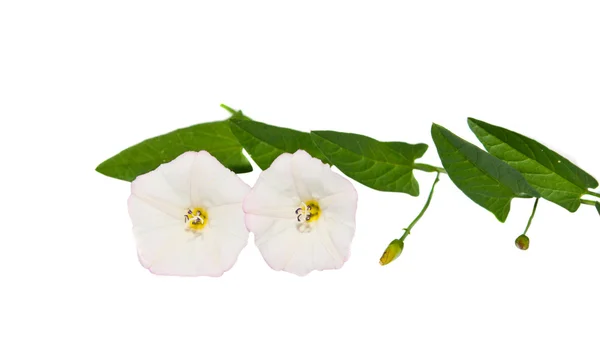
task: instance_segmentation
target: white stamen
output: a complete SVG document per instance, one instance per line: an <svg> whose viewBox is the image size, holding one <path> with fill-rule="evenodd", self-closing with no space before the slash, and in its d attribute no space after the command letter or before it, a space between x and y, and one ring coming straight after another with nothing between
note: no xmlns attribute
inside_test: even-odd
<svg viewBox="0 0 600 357"><path fill-rule="evenodd" d="M197 211L191 218L190 216L193 212L192 210L188 209L188 214L184 215L184 222L187 223L191 220L196 224L198 224L199 221L202 224L206 223L205 222L204 218L202 217L202 213L201 211Z"/></svg>
<svg viewBox="0 0 600 357"><path fill-rule="evenodd" d="M308 206L303 202L301 202L301 207L297 208L295 211L296 215L297 213L297 218L298 222L307 221L308 221L310 217L307 213L308 210L310 210L310 207Z"/></svg>
<svg viewBox="0 0 600 357"><path fill-rule="evenodd" d="M297 227L298 231L302 233L309 233L312 229L312 225L310 221L311 217L311 213L312 207L304 202L301 202L299 207L294 211L296 215L297 222L298 220Z"/></svg>

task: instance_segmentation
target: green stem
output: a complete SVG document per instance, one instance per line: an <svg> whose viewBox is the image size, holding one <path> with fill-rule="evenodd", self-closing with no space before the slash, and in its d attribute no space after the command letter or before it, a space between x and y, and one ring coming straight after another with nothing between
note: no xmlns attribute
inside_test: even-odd
<svg viewBox="0 0 600 357"><path fill-rule="evenodd" d="M407 228L404 229L405 231L403 235L399 240L403 242L407 236L411 233L411 230L422 217L428 208L431 202L436 184L439 182L439 179L441 172L437 172L436 178L433 184L432 185L428 198L423 208L419 214L418 215Z"/></svg>
<svg viewBox="0 0 600 357"><path fill-rule="evenodd" d="M600 199L600 193L597 193L589 190L588 189L587 194L592 196L599 197Z"/></svg>
<svg viewBox="0 0 600 357"><path fill-rule="evenodd" d="M221 107L229 112L234 115L238 112L228 106L224 104L221 104L220 107Z"/></svg>
<svg viewBox="0 0 600 357"><path fill-rule="evenodd" d="M581 203L583 204L590 205L594 206L596 203L596 201L591 200L581 199Z"/></svg>
<svg viewBox="0 0 600 357"><path fill-rule="evenodd" d="M528 223L524 232L523 235L526 235L530 227L536 212L539 200L539 198L536 198L534 205L533 210L529 219Z"/></svg>
<svg viewBox="0 0 600 357"><path fill-rule="evenodd" d="M443 173L447 173L445 169L443 168L430 165L426 164L419 163L415 163L413 167L415 169L427 172L434 172Z"/></svg>

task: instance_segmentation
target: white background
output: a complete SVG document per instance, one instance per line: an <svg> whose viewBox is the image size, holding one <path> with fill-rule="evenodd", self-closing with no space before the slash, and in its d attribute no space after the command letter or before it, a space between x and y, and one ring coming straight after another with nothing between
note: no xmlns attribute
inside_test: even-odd
<svg viewBox="0 0 600 357"><path fill-rule="evenodd" d="M184 126L226 118L221 102L242 110L253 119L303 130L328 129L366 134L378 139L429 143L430 124L435 121L474 143L465 118L472 116L537 138L600 178L597 142L600 92L599 11L592 2L462 1L435 2L365 1L240 2L220 1L12 1L0 4L1 235L0 262L0 355L5 356L337 356L547 356L598 356L600 352L600 257L599 216L592 206L583 206L575 215L543 200L529 234L532 243L528 252L518 251L513 242L526 226L533 200L515 200L505 225L466 197L443 176L430 209L408 239L402 257L392 264L381 268L377 261L389 241L399 236L424 204L425 194L416 199L402 194L376 192L358 184L359 205L352 257L340 271L314 272L303 278L269 269L251 240L233 269L220 278L160 278L145 271L137 262L126 205L130 185L95 173L96 164L138 141ZM427 192L434 175L418 172L422 193ZM433 145L421 162L439 165ZM242 178L252 185L257 171Z"/></svg>

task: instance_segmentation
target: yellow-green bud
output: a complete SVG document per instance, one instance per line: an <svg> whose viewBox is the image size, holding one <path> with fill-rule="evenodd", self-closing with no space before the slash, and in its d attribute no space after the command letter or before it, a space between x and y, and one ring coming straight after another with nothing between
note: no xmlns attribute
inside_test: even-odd
<svg viewBox="0 0 600 357"><path fill-rule="evenodd" d="M519 249L523 250L527 250L529 247L529 238L525 235L524 234L520 236L515 240L515 244Z"/></svg>
<svg viewBox="0 0 600 357"><path fill-rule="evenodd" d="M402 252L404 245L403 241L396 239L390 243L384 252L380 259L380 263L382 266L390 263L400 256Z"/></svg>

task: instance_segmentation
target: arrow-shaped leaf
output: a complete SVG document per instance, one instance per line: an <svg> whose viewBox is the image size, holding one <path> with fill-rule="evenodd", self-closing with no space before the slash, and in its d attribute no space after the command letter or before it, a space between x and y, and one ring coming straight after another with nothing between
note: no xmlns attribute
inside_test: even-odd
<svg viewBox="0 0 600 357"><path fill-rule="evenodd" d="M504 162L481 149L457 136L448 130L434 123L431 130L432 137L437 148L441 161L449 176L456 186L472 200L495 215L500 222L505 222L510 210L510 203L514 197L539 197L539 193L534 190L519 172Z"/></svg>
<svg viewBox="0 0 600 357"><path fill-rule="evenodd" d="M311 133L314 143L333 165L349 177L371 188L382 191L401 192L414 196L419 196L419 186L413 174L414 161L423 155L427 149L427 144L418 144L414 145L400 142L385 143L363 135L330 131L313 131Z"/></svg>
<svg viewBox="0 0 600 357"><path fill-rule="evenodd" d="M504 161L522 173L529 184L539 192L542 197L563 207L573 213L580 207L580 199L586 192L588 188L596 188L599 184L593 177L562 156L536 141L520 134L501 127L495 126L469 117L468 122L472 130L490 154Z"/></svg>
<svg viewBox="0 0 600 357"><path fill-rule="evenodd" d="M314 144L309 133L299 131L291 129L279 127L255 121L242 120L238 119L230 119L231 130L237 138L239 142L261 169L266 170L278 156L284 153L293 153L300 149L321 160L325 163L329 163L326 158Z"/></svg>
<svg viewBox="0 0 600 357"><path fill-rule="evenodd" d="M226 167L237 173L244 173L253 171L251 165L242 152L242 147L230 129L229 120L250 120L240 112L235 112L231 118L227 120L199 124L173 131L166 134L148 139L126 149L98 165L97 171L107 176L127 181L132 181L138 176L153 170L161 164L171 161L183 153L189 151L199 151L206 150Z"/></svg>

